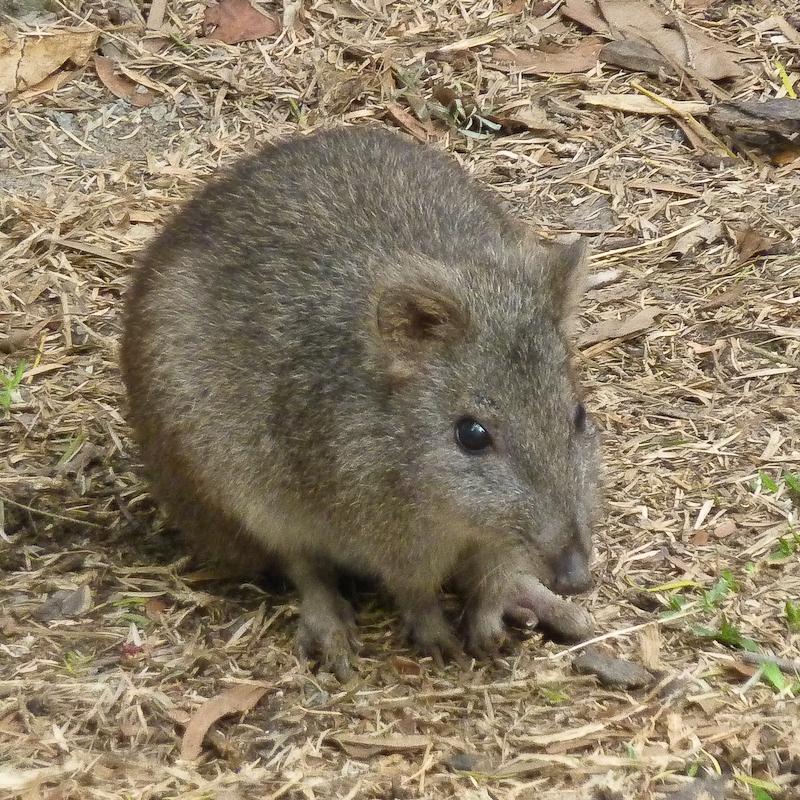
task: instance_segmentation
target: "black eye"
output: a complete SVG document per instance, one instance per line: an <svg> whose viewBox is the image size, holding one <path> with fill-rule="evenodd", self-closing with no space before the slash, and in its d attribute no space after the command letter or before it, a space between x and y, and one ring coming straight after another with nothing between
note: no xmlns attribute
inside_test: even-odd
<svg viewBox="0 0 800 800"><path fill-rule="evenodd" d="M462 449L470 453L477 453L483 451L491 445L492 438L488 431L477 420L470 418L463 418L457 422L455 428L456 440Z"/></svg>
<svg viewBox="0 0 800 800"><path fill-rule="evenodd" d="M586 409L583 403L578 403L575 408L573 421L576 429L581 432L585 430L586 422Z"/></svg>

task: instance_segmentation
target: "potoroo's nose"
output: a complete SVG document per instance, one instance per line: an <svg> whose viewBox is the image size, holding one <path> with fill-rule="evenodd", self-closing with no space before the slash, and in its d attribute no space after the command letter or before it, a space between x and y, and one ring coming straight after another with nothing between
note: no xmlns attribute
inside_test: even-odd
<svg viewBox="0 0 800 800"><path fill-rule="evenodd" d="M593 587L593 580L590 572L588 559L580 547L569 545L562 551L555 565L555 575L554 588L557 593L564 595L572 595L587 591Z"/></svg>

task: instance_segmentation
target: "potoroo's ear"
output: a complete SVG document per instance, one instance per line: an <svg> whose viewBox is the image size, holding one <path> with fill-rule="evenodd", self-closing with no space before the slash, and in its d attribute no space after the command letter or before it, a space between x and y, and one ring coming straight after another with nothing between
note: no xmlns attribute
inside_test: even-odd
<svg viewBox="0 0 800 800"><path fill-rule="evenodd" d="M545 245L544 259L541 263L541 273L542 289L547 294L549 301L562 328L571 333L580 300L587 286L588 274L587 247L584 239L577 235L568 239Z"/></svg>
<svg viewBox="0 0 800 800"><path fill-rule="evenodd" d="M432 350L448 345L465 334L468 324L468 315L464 308L447 289L424 282L389 285L378 292L375 308L375 324L382 344L402 371L414 371L414 363L430 354Z"/></svg>

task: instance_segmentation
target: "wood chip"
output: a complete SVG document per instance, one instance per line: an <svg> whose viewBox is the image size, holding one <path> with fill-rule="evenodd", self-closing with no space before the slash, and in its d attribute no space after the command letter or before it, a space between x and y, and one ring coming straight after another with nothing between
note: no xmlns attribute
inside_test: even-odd
<svg viewBox="0 0 800 800"><path fill-rule="evenodd" d="M652 115L670 115L676 112L695 116L707 114L710 108L709 104L699 101L670 101L671 108L642 95L620 94L600 94L588 93L581 96L581 103L593 106L599 106L622 112Z"/></svg>

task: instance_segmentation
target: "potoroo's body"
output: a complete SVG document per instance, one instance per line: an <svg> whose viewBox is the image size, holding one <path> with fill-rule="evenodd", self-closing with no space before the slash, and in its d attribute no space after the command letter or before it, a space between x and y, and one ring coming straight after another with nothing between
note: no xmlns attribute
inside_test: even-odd
<svg viewBox="0 0 800 800"><path fill-rule="evenodd" d="M567 331L583 272L581 244L543 244L509 216L447 156L377 129L344 129L290 140L239 162L187 204L146 251L127 298L122 358L132 424L156 493L179 528L203 551L254 572L266 562L278 563L302 594L301 643L342 676L348 672L352 612L335 587L339 567L378 578L399 603L416 643L434 653L456 649L440 604L441 586L450 578L464 595L466 639L473 651L491 651L503 636L503 615L526 607L559 628L559 616L576 607L556 599L541 584L567 594L590 585L591 525L598 469L597 433L579 398L569 363Z"/></svg>

